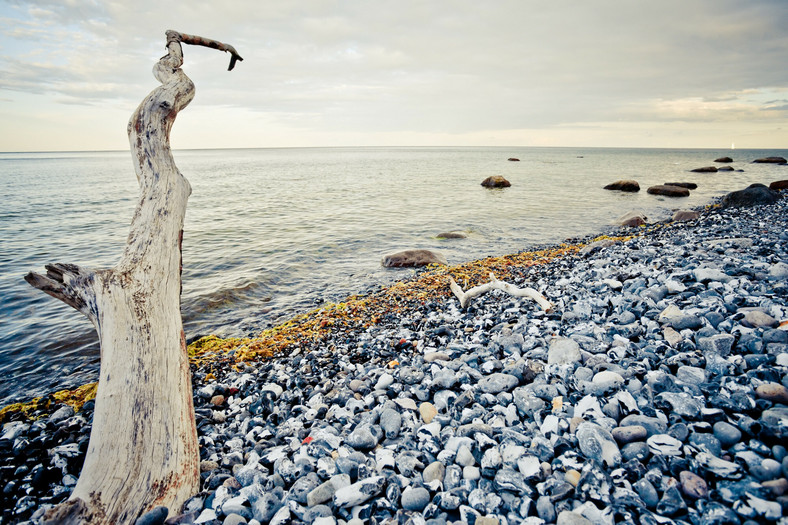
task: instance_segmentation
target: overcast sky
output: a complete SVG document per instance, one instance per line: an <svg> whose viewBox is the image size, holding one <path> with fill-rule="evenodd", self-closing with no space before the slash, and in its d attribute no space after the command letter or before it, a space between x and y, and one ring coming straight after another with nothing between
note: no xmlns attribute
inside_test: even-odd
<svg viewBox="0 0 788 525"><path fill-rule="evenodd" d="M233 44L245 60L227 73L228 53L184 45L184 69L198 87L195 99L178 117L171 136L174 148L329 146L578 146L730 148L788 148L788 0L510 0L420 0L359 1L241 0L172 2L159 0L0 0L0 151L83 150L127 149L126 122L138 103L157 85L150 69L164 52L165 30L172 29Z"/></svg>

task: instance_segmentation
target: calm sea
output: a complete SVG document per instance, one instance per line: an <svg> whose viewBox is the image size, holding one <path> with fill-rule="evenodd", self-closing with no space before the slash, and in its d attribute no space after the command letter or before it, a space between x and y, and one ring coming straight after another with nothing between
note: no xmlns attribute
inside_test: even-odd
<svg viewBox="0 0 788 525"><path fill-rule="evenodd" d="M602 231L626 211L643 210L652 219L666 218L674 208L702 205L714 197L752 184L788 178L788 167L750 163L755 158L773 155L788 156L787 150L679 150L530 148L296 148L290 149L204 150L175 151L175 161L194 187L187 211L183 249L183 316L188 340L211 333L223 336L246 336L320 305L411 275L412 270L384 270L379 262L384 254L410 248L441 250L452 264L487 256L514 253L538 245ZM112 267L121 254L138 192L129 152L80 152L76 153L0 153L0 327L0 404L96 380L100 354L92 326L82 315L26 284L22 276L51 262L68 262L90 267ZM671 199L646 194L647 185L693 180L699 187L689 198ZM709 174L690 173L689 169L711 165L718 156L732 155L736 172ZM626 178L637 179L643 189L635 195L602 190L604 184ZM479 183L489 175L504 175L513 185L506 190L485 190ZM468 232L466 240L438 240L436 234L453 229Z"/></svg>

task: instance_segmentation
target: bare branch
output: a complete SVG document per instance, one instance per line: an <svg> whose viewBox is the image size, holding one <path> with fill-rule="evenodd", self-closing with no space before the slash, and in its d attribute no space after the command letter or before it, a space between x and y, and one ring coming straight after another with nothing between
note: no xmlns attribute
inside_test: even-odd
<svg viewBox="0 0 788 525"><path fill-rule="evenodd" d="M450 288L455 295L460 301L461 308L466 308L472 298L476 297L495 289L501 290L515 297L525 297L537 302L544 311L549 312L553 310L553 305L540 293L536 290L528 287L524 288L519 288L515 285L498 280L491 272L490 275L491 282L474 287L464 292L452 277L450 280Z"/></svg>

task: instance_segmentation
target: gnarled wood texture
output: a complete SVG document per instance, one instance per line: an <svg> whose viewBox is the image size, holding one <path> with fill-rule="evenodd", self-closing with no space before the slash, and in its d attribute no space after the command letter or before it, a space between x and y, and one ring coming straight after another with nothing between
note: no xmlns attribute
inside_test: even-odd
<svg viewBox="0 0 788 525"><path fill-rule="evenodd" d="M489 273L490 282L485 284L474 287L465 291L459 286L453 278L450 278L450 288L454 294L460 301L461 308L466 308L471 299L495 289L501 290L514 297L526 297L536 302L544 311L549 312L553 310L553 305L540 293L536 290L530 287L520 288L510 283L498 280L492 273Z"/></svg>
<svg viewBox="0 0 788 525"><path fill-rule="evenodd" d="M191 380L180 309L182 228L191 187L176 166L170 150L169 134L177 114L193 100L195 86L180 68L183 62L181 42L203 45L232 53L231 68L240 57L232 46L168 30L166 55L154 66L154 76L162 83L145 98L129 120L128 132L140 193L123 256L116 267L97 271L68 264L48 265L46 275L31 273L25 278L30 284L82 312L95 324L101 347L100 374L89 446L80 478L69 500L46 513L45 523L131 524L143 513L162 504L177 513L185 501L199 490L199 456L192 398Z"/></svg>

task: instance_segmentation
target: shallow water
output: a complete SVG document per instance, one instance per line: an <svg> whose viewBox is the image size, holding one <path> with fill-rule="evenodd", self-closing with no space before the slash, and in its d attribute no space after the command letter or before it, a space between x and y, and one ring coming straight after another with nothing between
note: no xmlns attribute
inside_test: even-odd
<svg viewBox="0 0 788 525"><path fill-rule="evenodd" d="M188 340L211 332L224 336L248 336L298 313L412 274L412 270L386 270L379 265L383 255L411 247L440 250L452 264L521 250L601 231L626 211L641 210L654 220L668 217L674 208L703 205L715 197L751 184L788 178L787 167L750 163L757 157L788 154L787 150L673 150L537 148L296 148L282 149L175 151L176 162L193 187L186 218L183 251L183 315ZM6 197L0 213L0 353L0 404L95 380L98 368L98 346L93 328L81 314L25 284L22 276L51 262L68 262L90 267L112 266L121 254L138 193L129 152L0 154L0 193ZM699 186L688 198L674 199L646 194L647 186L678 181L695 181ZM742 172L690 173L690 169L713 164L715 157L734 156L734 167ZM603 185L624 178L640 181L641 193L627 194L602 190ZM479 183L489 175L504 175L513 185L504 190L485 190ZM435 235L446 230L468 231L468 239L440 241Z"/></svg>

